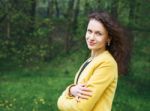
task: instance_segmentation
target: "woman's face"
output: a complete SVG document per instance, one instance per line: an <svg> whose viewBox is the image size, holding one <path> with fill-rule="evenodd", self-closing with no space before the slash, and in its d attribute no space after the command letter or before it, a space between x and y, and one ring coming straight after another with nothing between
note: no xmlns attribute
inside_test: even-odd
<svg viewBox="0 0 150 111"><path fill-rule="evenodd" d="M89 49L93 51L97 51L99 50L104 51L106 48L106 44L111 41L109 40L111 39L109 39L107 30L105 28L102 23L94 19L91 19L88 24L86 35L86 42Z"/></svg>

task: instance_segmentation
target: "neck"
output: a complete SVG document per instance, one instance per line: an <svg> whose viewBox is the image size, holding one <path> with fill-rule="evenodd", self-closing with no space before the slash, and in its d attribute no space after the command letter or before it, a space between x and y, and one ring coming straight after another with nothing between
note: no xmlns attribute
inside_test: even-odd
<svg viewBox="0 0 150 111"><path fill-rule="evenodd" d="M97 56L105 51L105 49L101 50L91 50L91 58L93 58L97 57Z"/></svg>

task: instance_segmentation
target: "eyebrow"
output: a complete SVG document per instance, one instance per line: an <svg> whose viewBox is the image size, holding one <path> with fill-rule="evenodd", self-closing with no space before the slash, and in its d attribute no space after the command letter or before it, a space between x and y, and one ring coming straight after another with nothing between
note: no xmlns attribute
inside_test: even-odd
<svg viewBox="0 0 150 111"><path fill-rule="evenodd" d="M98 31L94 32L97 33L103 34L101 33L103 32Z"/></svg>
<svg viewBox="0 0 150 111"><path fill-rule="evenodd" d="M86 30L92 32L92 30L90 29L88 29Z"/></svg>
<svg viewBox="0 0 150 111"><path fill-rule="evenodd" d="M95 33L101 33L102 35L102 32L100 31L95 31ZM92 30L90 29L88 29L86 30L92 32Z"/></svg>

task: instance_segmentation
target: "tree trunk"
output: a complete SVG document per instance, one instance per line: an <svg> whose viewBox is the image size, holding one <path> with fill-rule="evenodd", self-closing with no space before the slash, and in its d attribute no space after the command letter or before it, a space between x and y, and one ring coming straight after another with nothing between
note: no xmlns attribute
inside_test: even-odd
<svg viewBox="0 0 150 111"><path fill-rule="evenodd" d="M130 7L129 14L129 21L128 25L130 26L135 24L135 11L136 13L135 9L136 5L136 0L129 0L129 9Z"/></svg>
<svg viewBox="0 0 150 111"><path fill-rule="evenodd" d="M67 17L66 15L67 27L67 32L65 40L65 49L66 53L68 53L70 49L70 44L71 40L70 42L72 35L72 27L73 13L73 8L75 0L69 0L68 5L67 14L66 12Z"/></svg>
<svg viewBox="0 0 150 111"><path fill-rule="evenodd" d="M47 15L48 17L52 17L54 12L53 8L54 2L53 0L48 0Z"/></svg>
<svg viewBox="0 0 150 111"><path fill-rule="evenodd" d="M10 16L10 11L9 13L11 5L7 0L6 4L7 2L6 9L6 14L7 12L6 21L6 37L9 38L10 38L10 29L11 31L10 25L10 21L11 17Z"/></svg>
<svg viewBox="0 0 150 111"><path fill-rule="evenodd" d="M68 3L67 16L67 18L71 18L73 9L74 4L75 0L69 0Z"/></svg>
<svg viewBox="0 0 150 111"><path fill-rule="evenodd" d="M0 8L0 13L2 14L0 15L0 23L2 23L7 18L7 15L8 15L8 9L7 9L7 13L4 11L5 10L5 4L7 4L7 3L4 3L4 1L0 1L0 6L1 8ZM8 7L7 8L8 8Z"/></svg>
<svg viewBox="0 0 150 111"><path fill-rule="evenodd" d="M31 4L31 8L30 12L31 20L30 31L29 32L33 33L34 31L35 20L36 12L36 0L32 0Z"/></svg>
<svg viewBox="0 0 150 111"><path fill-rule="evenodd" d="M59 19L60 13L58 5L58 1L56 0L54 0L56 12L56 17L58 17Z"/></svg>
<svg viewBox="0 0 150 111"><path fill-rule="evenodd" d="M72 25L73 34L77 33L76 32L78 20L79 11L80 5L80 0L76 0L75 9L74 10L74 14L73 18Z"/></svg>

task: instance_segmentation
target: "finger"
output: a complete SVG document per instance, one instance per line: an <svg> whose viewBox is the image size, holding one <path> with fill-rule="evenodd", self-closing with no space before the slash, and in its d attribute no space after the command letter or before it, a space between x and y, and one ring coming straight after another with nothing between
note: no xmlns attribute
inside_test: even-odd
<svg viewBox="0 0 150 111"><path fill-rule="evenodd" d="M92 92L92 90L86 87L81 87L80 90L90 92Z"/></svg>
<svg viewBox="0 0 150 111"><path fill-rule="evenodd" d="M88 99L88 96L83 95L79 93L78 92L78 97L82 99Z"/></svg>
<svg viewBox="0 0 150 111"><path fill-rule="evenodd" d="M85 84L79 84L79 87L85 87Z"/></svg>
<svg viewBox="0 0 150 111"><path fill-rule="evenodd" d="M91 98L92 94L91 92L83 91L80 90L78 93L79 93L86 96L90 96Z"/></svg>
<svg viewBox="0 0 150 111"><path fill-rule="evenodd" d="M78 103L79 101L79 97L77 96L76 95L75 99Z"/></svg>

